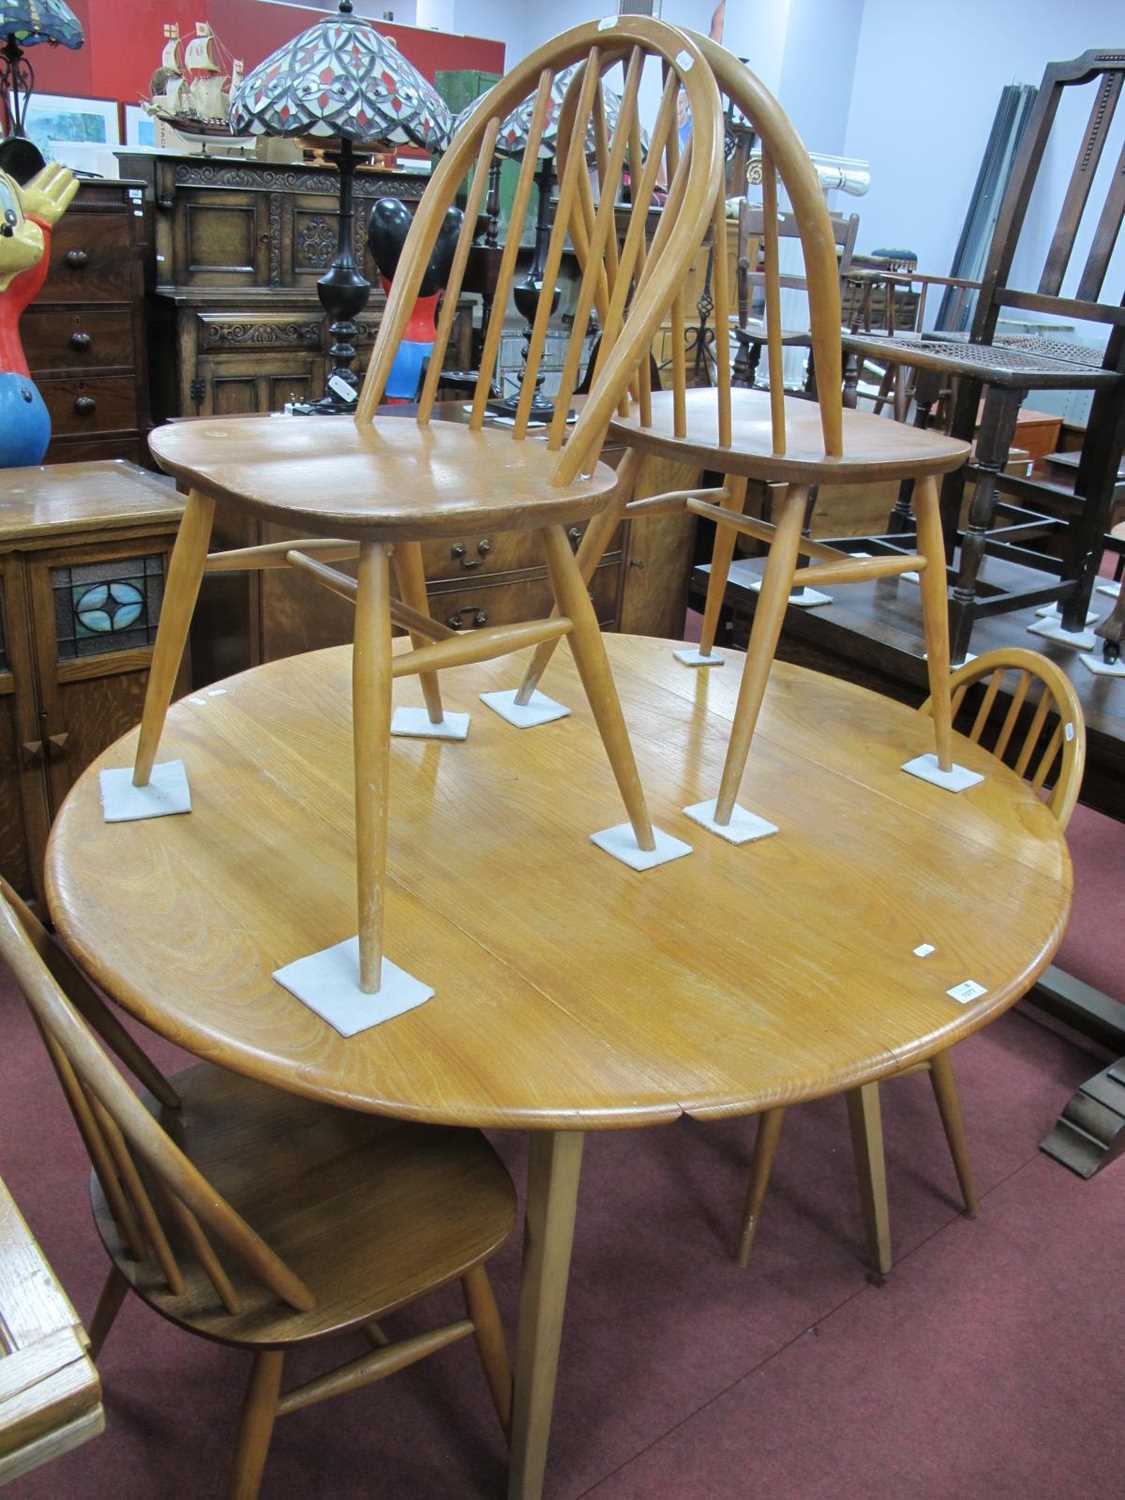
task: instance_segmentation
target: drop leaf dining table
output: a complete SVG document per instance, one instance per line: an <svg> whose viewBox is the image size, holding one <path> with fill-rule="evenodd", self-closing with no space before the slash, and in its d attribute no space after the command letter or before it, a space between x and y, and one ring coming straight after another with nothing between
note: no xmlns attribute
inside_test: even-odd
<svg viewBox="0 0 1125 1500"><path fill-rule="evenodd" d="M551 691L573 714L528 734L479 712L465 744L395 740L386 927L389 952L436 991L420 1008L345 1039L270 978L280 964L350 935L355 924L350 647L334 648L260 666L172 707L161 753L183 758L193 777L190 815L106 825L99 805L98 770L132 763L136 732L115 744L77 781L57 819L48 850L46 880L50 912L69 947L115 1001L166 1038L229 1068L313 1098L412 1120L530 1132L531 1149L517 1345L509 1498L542 1494L584 1139L589 1132L754 1114L884 1078L981 1028L1024 994L1058 947L1069 910L1072 877L1065 842L1050 811L1024 783L976 745L957 737L956 757L985 779L958 799L899 770L933 738L929 720L853 685L778 662L770 681L746 788L780 833L744 847L693 835L680 810L716 783L734 709L738 671L685 675L663 640L610 635L606 642L653 813L696 846L694 854L642 876L602 856L579 830L602 827L615 810L615 788L570 658L552 666ZM520 680L522 661L506 659L443 675L443 690L457 710Z"/></svg>

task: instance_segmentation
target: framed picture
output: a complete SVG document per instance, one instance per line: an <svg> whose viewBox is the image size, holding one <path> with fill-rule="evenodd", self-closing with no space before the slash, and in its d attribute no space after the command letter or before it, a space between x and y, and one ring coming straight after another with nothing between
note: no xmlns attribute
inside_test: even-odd
<svg viewBox="0 0 1125 1500"><path fill-rule="evenodd" d="M135 147L157 147L156 119L138 105L125 104L124 109L124 125L125 145Z"/></svg>
<svg viewBox="0 0 1125 1500"><path fill-rule="evenodd" d="M34 93L28 103L25 121L25 133L39 148L46 160L58 157L52 142L71 144L112 147L121 145L118 102L111 100Z"/></svg>

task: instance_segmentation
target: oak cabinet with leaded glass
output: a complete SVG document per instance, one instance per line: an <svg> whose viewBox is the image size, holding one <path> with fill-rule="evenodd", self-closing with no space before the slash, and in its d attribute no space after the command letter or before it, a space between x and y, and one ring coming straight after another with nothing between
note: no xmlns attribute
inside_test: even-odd
<svg viewBox="0 0 1125 1500"><path fill-rule="evenodd" d="M139 720L163 592L165 569L183 505L174 490L130 462L108 461L0 470L0 872L21 891L38 894L43 853L50 824L73 780L98 753ZM178 687L187 687L186 666Z"/></svg>

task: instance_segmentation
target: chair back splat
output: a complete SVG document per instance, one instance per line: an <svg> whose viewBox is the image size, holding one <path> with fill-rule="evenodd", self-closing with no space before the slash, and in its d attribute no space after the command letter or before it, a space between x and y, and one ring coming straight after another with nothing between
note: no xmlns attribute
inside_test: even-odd
<svg viewBox="0 0 1125 1500"><path fill-rule="evenodd" d="M583 271L548 443L559 455L552 482L565 486L594 464L613 414L635 400L646 410L651 337L679 293L684 275L716 212L715 192L723 193L723 135L719 92L699 40L651 18L626 15L577 27L536 51L483 97L440 161L407 238L355 414L358 425L372 423L443 219L470 170L473 178L417 416L420 425L429 423L489 169L504 122L519 107L529 111L527 138L490 317L485 328L480 373L469 425L476 432L482 427L543 133L553 118L552 84L558 72L577 64L557 121L558 201L547 253L544 284L555 285L568 238ZM512 440L526 439L532 397L543 357L551 298L539 299ZM579 384L582 350L591 314L595 309L603 332L594 381L576 424L566 423L570 401ZM663 95L646 155L637 112L643 69L649 60L663 67ZM670 183L668 203L651 247L645 245L646 222L661 164ZM692 137L680 160L675 103L682 88L692 115ZM617 68L623 73L621 105L613 121L607 118L603 80ZM628 222L620 249L616 205L626 169L631 186ZM587 157L598 169L599 199L594 203Z"/></svg>
<svg viewBox="0 0 1125 1500"><path fill-rule="evenodd" d="M1039 790L1053 777L1048 806L1065 829L1078 798L1084 768L1086 735L1082 708L1070 679L1054 662L1039 653L1013 646L987 652L956 670L951 679L953 717L964 717L963 732L974 742L981 743ZM930 712L929 700L920 711ZM998 702L1001 691L1006 699Z"/></svg>

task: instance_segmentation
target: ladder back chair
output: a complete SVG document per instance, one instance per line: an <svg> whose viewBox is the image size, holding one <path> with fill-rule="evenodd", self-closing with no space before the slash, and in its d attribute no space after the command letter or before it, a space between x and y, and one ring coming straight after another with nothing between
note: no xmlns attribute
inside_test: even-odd
<svg viewBox="0 0 1125 1500"><path fill-rule="evenodd" d="M844 339L849 354L913 366L919 374L919 421L924 423L943 378L956 380L950 432L968 441L980 425L973 462L948 475L942 486L942 511L950 558L956 541L960 549L950 607L953 660L963 660L976 618L1054 602L1060 611L1059 638L1090 650L1084 629L1109 518L1125 430L1125 304L1104 299L1103 291L1125 214L1125 145L1112 171L1103 172L1104 195L1099 208L1091 194L1125 79L1125 48L1091 50L1072 60L1048 64L1023 135L996 224L967 342L937 333L890 338L851 334ZM1031 390L1092 390L1093 401L1072 496L1052 483L1005 473L1020 407ZM1053 160L1048 142L1065 92L1088 92L1090 107L1038 283L1031 291L1010 283L1023 228L1043 162ZM1030 334L997 336L998 323L1007 308L1089 325L1089 332L1074 340ZM1003 586L978 578L986 554L1054 575L1048 579ZM1094 219L1084 263L1070 268L1081 229ZM1054 535L1062 541L1057 560L1024 544ZM971 479L975 488L963 532L960 523L965 483ZM1102 355L1083 340L1106 338ZM895 536L865 542L879 550Z"/></svg>
<svg viewBox="0 0 1125 1500"><path fill-rule="evenodd" d="M1039 653L1016 647L1004 647L984 654L956 670L950 678L952 713L968 739L983 745L1039 791L1052 783L1046 802L1064 830L1078 798L1084 769L1086 736L1082 707L1070 679L1054 662ZM846 1094L861 1204L872 1267L884 1276L892 1269L892 1254L879 1089L877 1081ZM950 1053L949 1048L895 1076L927 1071L968 1217L976 1217L978 1201ZM769 1181L785 1112L781 1107L764 1112L758 1123L737 1250L739 1265L747 1266ZM933 706L929 699L918 712L930 714Z"/></svg>
<svg viewBox="0 0 1125 1500"><path fill-rule="evenodd" d="M95 1221L112 1265L90 1326L91 1353L96 1357L129 1290L160 1315L185 1331L253 1353L230 1487L233 1500L257 1496L275 1418L382 1379L466 1337L473 1336L503 1429L510 1423L511 1381L505 1338L484 1263L506 1241L515 1223L516 1199L510 1176L480 1133L386 1120L297 1098L205 1063L165 1080L19 897L0 881L0 956L10 965L37 1025L92 1163L91 1198ZM467 1317L392 1343L377 1320L439 1287L460 1280ZM351 1330L364 1334L371 1349L299 1386L281 1390L286 1352ZM139 1098L107 1055L106 1046L135 1071L147 1088ZM70 998L56 976L67 976Z"/></svg>
<svg viewBox="0 0 1125 1500"><path fill-rule="evenodd" d="M715 388L687 390L682 359L673 361L672 388L658 393L641 388L636 412L615 418L610 430L635 453L654 454L726 475L719 491L682 491L627 503L589 529L577 554L584 578L590 578L619 516L684 507L718 524L700 652L683 654L694 665L722 665L712 648L737 534L748 535L770 546L718 798L689 810L695 820L738 843L746 837L745 813L735 818L736 800L800 555L812 560L799 579L810 584L870 580L914 570L920 573L930 683L935 702L936 758L923 757L911 767L945 784L956 784L950 749L946 574L935 476L961 465L968 453L967 444L842 408L841 305L836 241L819 182L807 153L777 101L730 52L692 32L724 95L746 116L761 141L768 392L733 387L730 354L731 292L723 259L716 257L715 308L718 379ZM811 488L822 482L845 484L908 476L918 479L919 550L859 559L801 535ZM817 401L787 396L783 388L777 177L784 183L800 233L809 297L810 341L820 395ZM742 514L750 480L776 486L772 524ZM553 641L539 646L516 698L528 702L551 656ZM716 228L724 221L725 205L721 186L711 204ZM672 328L682 327L682 308L672 302ZM677 209L674 190L665 213Z"/></svg>
<svg viewBox="0 0 1125 1500"><path fill-rule="evenodd" d="M633 464L616 474L598 459L611 417L627 406L629 385L647 391L650 341L710 221L715 185L722 172L722 121L717 87L699 49L683 32L645 17L625 16L574 28L540 48L482 98L437 165L406 240L353 422L324 418L210 420L161 428L150 439L157 461L189 489L186 511L172 558L133 774L134 786L147 785L201 578L205 572L293 566L355 603L354 699L360 993L376 993L382 982L382 890L386 852L389 733L398 732L463 738L467 725L450 725L442 711L438 671L568 637L629 818L618 836L639 868L689 849L653 831L593 608L567 538L567 526L597 516L631 485ZM541 298L529 345L522 399L510 430L485 424L486 407L543 131L551 115L554 75L579 63L560 114L558 207L546 257L545 284L555 281L568 235L585 263L552 424L545 440L529 432L530 406L546 338L551 298ZM420 543L460 535L468 524L540 534L557 606L552 618L459 634L428 614ZM516 109L529 111L528 132L468 427L432 420L435 395L490 166L504 120ZM376 413L442 219L471 168L474 176L415 419ZM676 96L684 89L695 129L674 184L678 210L646 248L643 227L660 156L659 132L643 161L637 104L643 69L650 60L664 71L663 131L671 142ZM311 539L206 556L216 500L309 533ZM567 422L589 316L596 307L603 336L592 387L573 428ZM391 712L391 678L420 675L426 709ZM613 209L626 163L636 186L624 244L619 249ZM611 127L603 101L603 78L618 65L625 71L620 109ZM594 200L585 146L590 132L595 143L601 200ZM391 656L391 623L409 632L414 650ZM358 557L358 580L330 565ZM392 600L388 576L392 551L399 597Z"/></svg>
<svg viewBox="0 0 1125 1500"><path fill-rule="evenodd" d="M739 206L737 310L733 331L738 348L734 361L733 380L735 384L753 387L763 351L769 340L765 319L752 317L753 288L765 288L764 249L764 209L743 199ZM840 284L847 283L859 225L859 215L828 214L838 258ZM782 348L811 348L811 334L806 326L782 327L781 340ZM786 212L777 215L777 241L800 240L800 227L795 213ZM807 279L802 276L778 273L779 288L807 292ZM806 393L815 394L815 362L810 356L804 387Z"/></svg>

